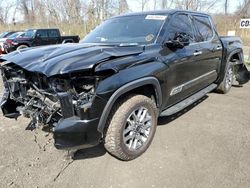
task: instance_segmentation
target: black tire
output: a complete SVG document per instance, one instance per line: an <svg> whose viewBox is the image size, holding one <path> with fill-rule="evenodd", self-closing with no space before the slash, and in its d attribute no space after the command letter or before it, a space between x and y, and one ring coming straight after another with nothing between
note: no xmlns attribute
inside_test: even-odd
<svg viewBox="0 0 250 188"><path fill-rule="evenodd" d="M24 48L28 48L28 46L26 45L21 45L17 47L17 50L24 49Z"/></svg>
<svg viewBox="0 0 250 188"><path fill-rule="evenodd" d="M219 85L216 90L216 92L220 93L225 94L229 92L232 86L234 77L233 64L232 62L228 62L226 66L224 79L223 80Z"/></svg>
<svg viewBox="0 0 250 188"><path fill-rule="evenodd" d="M114 156L121 160L128 161L134 159L138 157L145 152L151 143L155 133L157 124L157 117L158 117L156 104L149 98L143 95L132 95L123 100L119 101L114 107L112 111L108 120L108 126L105 138L104 146L109 153ZM151 123L147 122L148 125L136 125L135 119L133 125L128 125L128 119L132 117L134 111L138 115L141 108L146 110L141 112L140 114L142 117L145 111L147 112L145 119L149 119L151 116L150 122ZM128 142L133 142L132 145L137 139L136 146L137 148L137 143L140 143L142 145L136 149L135 148L131 149L125 142L126 138L124 136L126 131L126 127L130 127L128 126L135 127L141 127L129 132L129 138L131 133L134 138L129 139ZM142 128L143 126L147 126L150 125L150 128ZM146 138L146 141L143 141L142 137ZM145 132L148 131L147 134L147 138ZM141 131L145 133L141 133ZM131 147L131 143L129 144Z"/></svg>

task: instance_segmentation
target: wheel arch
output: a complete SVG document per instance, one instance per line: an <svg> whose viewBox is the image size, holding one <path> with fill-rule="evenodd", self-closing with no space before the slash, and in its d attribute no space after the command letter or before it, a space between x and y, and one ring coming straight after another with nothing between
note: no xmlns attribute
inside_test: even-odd
<svg viewBox="0 0 250 188"><path fill-rule="evenodd" d="M149 94L153 94L156 102L157 108L160 109L162 104L162 94L160 84L158 80L154 77L144 77L146 78L141 78L133 81L122 86L114 92L110 98L109 99L103 111L99 121L98 127L98 131L102 133L103 134L106 124L109 115L114 105L122 96L132 93L144 94L145 96L145 88L150 89L154 88L152 89L154 90L148 93Z"/></svg>
<svg viewBox="0 0 250 188"><path fill-rule="evenodd" d="M243 64L243 54L242 49L236 49L228 53L222 62L219 76L216 82L215 83L219 84L223 81L225 74L226 68L228 63L233 60L239 60L238 64Z"/></svg>
<svg viewBox="0 0 250 188"><path fill-rule="evenodd" d="M30 47L30 44L26 43L20 43L20 45L19 43L17 47L24 45Z"/></svg>
<svg viewBox="0 0 250 188"><path fill-rule="evenodd" d="M69 43L74 43L74 40L72 39L64 39L62 42L62 44Z"/></svg>

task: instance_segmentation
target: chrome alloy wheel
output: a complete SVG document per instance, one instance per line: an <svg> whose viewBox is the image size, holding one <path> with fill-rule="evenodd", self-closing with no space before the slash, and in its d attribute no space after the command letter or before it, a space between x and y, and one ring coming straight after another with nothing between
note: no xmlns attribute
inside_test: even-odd
<svg viewBox="0 0 250 188"><path fill-rule="evenodd" d="M150 134L152 122L152 116L149 114L148 109L142 106L132 112L127 119L127 121L125 127L123 131L123 141L127 148L128 149L132 151L133 151L137 150L143 146L148 139Z"/></svg>
<svg viewBox="0 0 250 188"><path fill-rule="evenodd" d="M226 74L226 78L225 82L226 80L225 86L227 89L231 87L233 82L233 76L234 78L233 70L232 66L230 66L227 71Z"/></svg>

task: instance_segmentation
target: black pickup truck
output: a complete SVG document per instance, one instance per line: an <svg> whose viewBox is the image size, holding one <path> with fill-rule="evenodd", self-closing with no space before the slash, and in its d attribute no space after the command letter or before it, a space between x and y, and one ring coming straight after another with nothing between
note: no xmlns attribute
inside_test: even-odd
<svg viewBox="0 0 250 188"><path fill-rule="evenodd" d="M243 62L242 45L240 38L236 37L219 37L215 29L214 23L209 15L195 12L174 10L136 13L119 16L108 19L86 36L80 44L69 44L48 46L35 49L24 49L5 56L0 59L5 91L1 104L3 115L9 118L16 118L21 115L32 119L29 128L44 125L50 128L54 135L55 147L59 149L79 149L91 147L103 142L108 152L122 160L131 160L141 155L149 146L154 136L159 116L169 116L183 109L213 90L222 93L227 93L230 89L234 80L242 84L248 82L249 74Z"/></svg>
<svg viewBox="0 0 250 188"><path fill-rule="evenodd" d="M8 40L8 41L4 43L3 47L6 53L7 53L24 48L30 47L34 47L39 46L56 44L67 43L78 43L80 39L79 36L61 36L59 29L55 29L51 28L49 29L30 29L26 30L24 35L22 37L16 38L12 40Z"/></svg>

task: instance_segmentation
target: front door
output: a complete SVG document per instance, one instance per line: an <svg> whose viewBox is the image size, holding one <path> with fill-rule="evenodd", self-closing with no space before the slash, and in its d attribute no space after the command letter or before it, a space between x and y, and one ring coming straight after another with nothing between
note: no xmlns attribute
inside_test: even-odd
<svg viewBox="0 0 250 188"><path fill-rule="evenodd" d="M167 76L168 87L167 90L168 96L167 104L165 104L165 107L170 106L182 100L196 92L203 86L199 85L200 79L200 64L202 53L201 48L194 35L194 29L190 18L188 14L177 14L172 17L166 29L167 30L166 41L171 40L175 40L175 38L178 34L183 33L188 36L189 40L189 44L181 48L165 48L165 54L162 54L165 62L169 67L169 73Z"/></svg>
<svg viewBox="0 0 250 188"><path fill-rule="evenodd" d="M35 44L36 46L49 45L49 40L47 30L37 30L35 40Z"/></svg>

